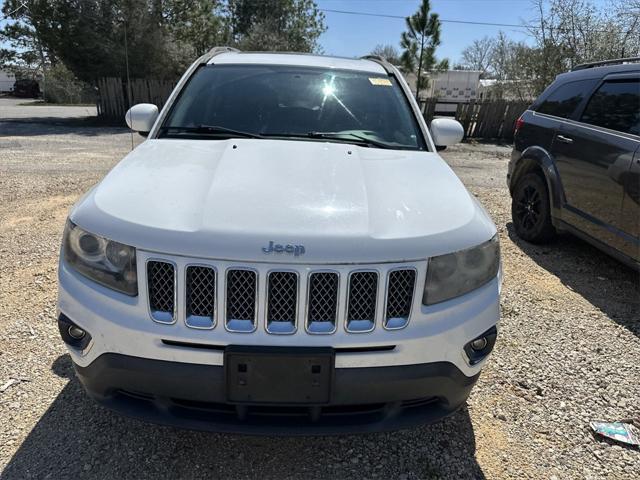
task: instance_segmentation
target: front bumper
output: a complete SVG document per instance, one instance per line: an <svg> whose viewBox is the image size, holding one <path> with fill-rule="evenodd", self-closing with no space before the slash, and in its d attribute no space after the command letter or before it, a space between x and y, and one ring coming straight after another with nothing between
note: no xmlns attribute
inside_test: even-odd
<svg viewBox="0 0 640 480"><path fill-rule="evenodd" d="M451 363L443 362L403 366L336 369L329 404L317 406L255 406L233 405L226 402L224 367L213 365L193 364L147 359L117 354L103 354L85 368L74 364L78 377L89 394L100 403L125 415L157 423L199 430L264 435L316 435L346 433L360 433L393 430L436 421L452 413L464 404L479 375L467 377Z"/></svg>
<svg viewBox="0 0 640 480"><path fill-rule="evenodd" d="M364 333L351 333L342 328L329 335L310 335L300 327L295 335L271 335L262 327L251 333L230 332L220 324L210 330L192 329L185 324L183 309L174 324L158 324L150 318L146 293L144 262L150 254L138 250L140 289L139 297L128 297L103 287L80 275L61 260L59 271L59 313L89 333L92 340L80 348L68 348L78 376L90 395L103 404L127 415L188 428L247 433L316 434L391 430L434 421L451 413L463 405L479 375L486 357L473 363L463 349L469 342L496 326L499 319L500 275L479 289L457 298L431 306L421 305L421 295L416 294L409 324L403 329L387 330L382 327L380 307L375 330ZM335 375L329 404L319 406L271 406L237 407L227 402L224 380L225 348L230 345L286 348L291 347L332 348L335 353ZM427 261L414 264L418 273L416 285L424 285ZM171 257L179 272L183 272L190 259ZM278 265L255 264L261 278ZM352 266L333 266L345 278ZM380 279L395 264L369 267L381 269ZM344 312L345 295L341 296L340 312ZM221 272L228 266L223 262L217 262ZM184 291L178 288L177 299L184 298ZM259 317L264 319L264 310L259 310Z"/></svg>
<svg viewBox="0 0 640 480"><path fill-rule="evenodd" d="M308 335L301 326L295 335L270 335L262 326L252 333L235 333L226 330L220 321L213 330L190 329L183 320L184 315L180 311L175 324L158 324L149 317L144 268L145 252L138 251L140 291L138 297L130 297L101 286L77 273L62 260L59 267L58 307L60 312L91 334L93 339L86 349L81 351L71 348L70 355L75 363L85 368L103 354L114 353L157 360L223 366L223 347L230 345L289 347L331 347L336 349L336 368L384 367L444 362L452 363L468 377L477 375L485 362L471 365L462 347L468 342L497 324L499 320L500 275L479 289L460 297L434 305L422 306L420 294L416 294L409 324L404 329L388 330L381 327L382 319L378 318L375 330L363 333L349 333L341 326L331 335ZM418 270L417 285L424 285L426 262L413 264ZM278 265L255 264L261 278ZM189 260L178 257L172 257L181 273ZM335 266L335 270L347 272L353 266ZM340 311L345 312L345 293L341 298ZM187 348L186 344L202 345L212 348ZM177 299L184 298L184 291L178 290ZM258 318L265 318L264 310L258 310ZM261 299L267 294L262 284ZM383 267L389 269L397 265L391 264ZM220 265L221 272L227 265ZM378 307L380 317L383 309Z"/></svg>

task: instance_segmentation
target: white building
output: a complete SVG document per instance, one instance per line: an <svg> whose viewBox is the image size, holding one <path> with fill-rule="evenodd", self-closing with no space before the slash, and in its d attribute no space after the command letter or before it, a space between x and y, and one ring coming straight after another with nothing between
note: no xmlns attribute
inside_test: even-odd
<svg viewBox="0 0 640 480"><path fill-rule="evenodd" d="M14 84L16 79L14 73L7 70L0 70L0 93L7 93L13 91Z"/></svg>
<svg viewBox="0 0 640 480"><path fill-rule="evenodd" d="M421 100L433 98L437 98L438 102L435 109L437 113L451 113L455 112L459 103L468 103L478 98L478 90L481 72L480 71L460 70L449 70L444 72L428 73L429 83L427 88L421 90L420 95ZM415 92L416 86L416 75L411 73L404 76L413 92Z"/></svg>

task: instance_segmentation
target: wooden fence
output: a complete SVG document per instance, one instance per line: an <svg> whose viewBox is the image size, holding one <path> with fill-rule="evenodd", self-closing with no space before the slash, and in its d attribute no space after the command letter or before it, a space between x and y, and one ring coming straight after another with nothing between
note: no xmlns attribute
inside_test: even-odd
<svg viewBox="0 0 640 480"><path fill-rule="evenodd" d="M131 98L130 103L126 79L115 78L111 77L109 78L101 78L98 82L98 91L97 108L99 116L110 120L120 120L124 123L124 116L129 107L138 103L151 103L157 105L159 109L164 105L174 87L176 82L150 79L132 79L130 83L130 92Z"/></svg>
<svg viewBox="0 0 640 480"><path fill-rule="evenodd" d="M527 102L495 100L493 101L472 102L467 104L458 104L455 118L464 126L465 138L499 139L505 141L512 141L514 129L516 119L529 107ZM127 84L126 79L114 78L103 78L98 81L98 89L99 93L97 103L98 115L106 119L124 122L124 116L130 105L134 105L138 103L152 103L161 108L167 100L176 82L150 79L132 79L130 85L131 102L128 101ZM436 108L437 99L427 99L421 106L424 117L429 124L434 117Z"/></svg>
<svg viewBox="0 0 640 480"><path fill-rule="evenodd" d="M463 126L466 138L498 139L512 142L516 119L529 107L529 102L498 100L491 101L471 102L467 104L458 104L455 117ZM428 124L434 118L437 99L428 99L422 106L423 115Z"/></svg>

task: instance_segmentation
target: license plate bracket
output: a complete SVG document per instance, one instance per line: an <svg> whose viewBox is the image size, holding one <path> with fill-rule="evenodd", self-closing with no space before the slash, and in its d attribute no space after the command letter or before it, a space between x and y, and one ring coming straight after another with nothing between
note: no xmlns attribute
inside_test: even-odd
<svg viewBox="0 0 640 480"><path fill-rule="evenodd" d="M247 404L280 404L285 405L324 404L329 403L334 375L335 354L332 348L318 347L271 347L227 346L224 359L226 394L228 403Z"/></svg>

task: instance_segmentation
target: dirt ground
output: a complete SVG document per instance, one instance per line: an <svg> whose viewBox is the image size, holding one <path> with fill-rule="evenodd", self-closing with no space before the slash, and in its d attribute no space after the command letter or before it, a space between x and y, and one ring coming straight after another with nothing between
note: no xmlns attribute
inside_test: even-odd
<svg viewBox="0 0 640 480"><path fill-rule="evenodd" d="M510 147L485 144L464 144L443 152L443 156L491 214L499 229L504 266L501 331L497 347L465 409L438 424L387 434L317 438L265 438L199 433L151 425L117 416L88 400L74 376L71 362L58 335L55 316L57 254L67 211L80 195L101 178L131 147L131 137L124 129L85 127L35 118L39 112L22 112L16 122L8 106L0 101L0 478L63 478L386 478L410 479L443 478L637 479L640 475L640 451L601 441L590 433L588 421L640 417L640 284L637 274L577 239L564 235L548 246L532 246L517 239L512 232L505 176Z"/></svg>

